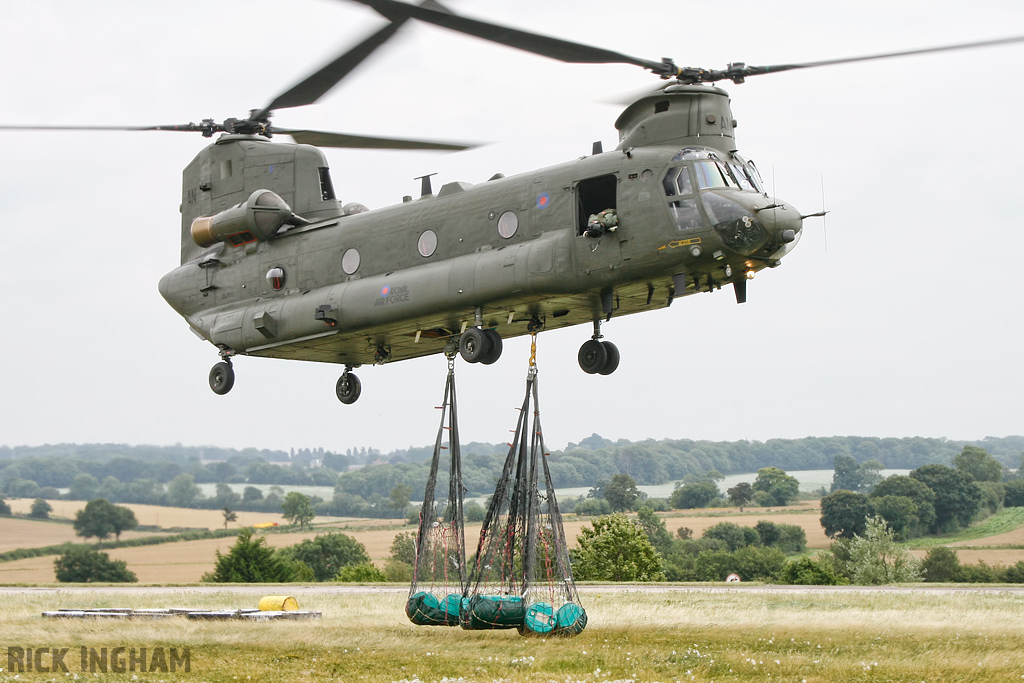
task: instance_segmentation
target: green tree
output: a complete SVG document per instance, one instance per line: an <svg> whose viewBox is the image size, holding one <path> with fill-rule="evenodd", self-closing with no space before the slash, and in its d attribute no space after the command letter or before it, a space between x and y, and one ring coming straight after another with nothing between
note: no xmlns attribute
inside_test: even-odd
<svg viewBox="0 0 1024 683"><path fill-rule="evenodd" d="M757 477L753 485L754 491L764 494L763 499L767 505L784 506L790 502L796 500L799 494L799 482L794 478L781 469L773 467L759 468Z"/></svg>
<svg viewBox="0 0 1024 683"><path fill-rule="evenodd" d="M790 585L847 585L850 581L837 572L833 563L818 556L814 557L802 557L788 562L781 572L780 579L783 583Z"/></svg>
<svg viewBox="0 0 1024 683"><path fill-rule="evenodd" d="M204 576L204 580L220 583L269 583L290 582L296 579L296 566L271 548L266 546L266 537L252 538L252 532L247 530L240 534L226 555L216 551L216 563L213 573Z"/></svg>
<svg viewBox="0 0 1024 683"><path fill-rule="evenodd" d="M645 505L641 505L637 512L637 522L643 529L652 545L663 555L669 551L673 543L673 539L671 535L667 530L664 520L652 509Z"/></svg>
<svg viewBox="0 0 1024 683"><path fill-rule="evenodd" d="M463 510L465 521L471 523L477 523L485 521L486 511L475 499L465 503Z"/></svg>
<svg viewBox="0 0 1024 683"><path fill-rule="evenodd" d="M693 509L705 507L718 498L720 494L716 484L709 481L688 483L674 490L670 497L669 502L673 509Z"/></svg>
<svg viewBox="0 0 1024 683"><path fill-rule="evenodd" d="M226 483L221 482L216 484L215 488L214 503L223 507L228 507L237 506L242 500L241 496L237 493Z"/></svg>
<svg viewBox="0 0 1024 683"><path fill-rule="evenodd" d="M634 502L641 496L640 492L637 488L635 480L627 474L618 473L612 476L609 482L604 488L603 497L608 501L612 508L615 512L629 510Z"/></svg>
<svg viewBox="0 0 1024 683"><path fill-rule="evenodd" d="M392 542L390 549L389 559L411 565L415 564L416 546L416 532L397 533Z"/></svg>
<svg viewBox="0 0 1024 683"><path fill-rule="evenodd" d="M167 499L169 504L174 507L191 507L200 500L203 496L201 489L196 484L192 475L188 474L180 474L171 481L167 489Z"/></svg>
<svg viewBox="0 0 1024 683"><path fill-rule="evenodd" d="M282 516L293 524L299 524L300 530L316 517L316 512L309 497L293 490L286 495L281 507L282 511Z"/></svg>
<svg viewBox="0 0 1024 683"><path fill-rule="evenodd" d="M826 535L832 538L852 538L856 535L864 532L867 525L867 519L871 512L868 496L850 491L840 489L823 497L820 502L822 514L820 520Z"/></svg>
<svg viewBox="0 0 1024 683"><path fill-rule="evenodd" d="M36 498L32 504L30 510L29 517L36 519L48 519L50 514L53 510L52 506L45 500L41 498Z"/></svg>
<svg viewBox="0 0 1024 683"><path fill-rule="evenodd" d="M284 555L304 563L312 569L314 581L330 581L347 565L365 563L370 561L364 545L349 535L340 532L321 535L286 548L281 551Z"/></svg>
<svg viewBox="0 0 1024 683"><path fill-rule="evenodd" d="M246 486L243 491L242 498L242 502L247 504L263 500L264 497L262 491L258 488L254 486Z"/></svg>
<svg viewBox="0 0 1024 683"><path fill-rule="evenodd" d="M237 522L237 513L233 511L230 507L226 506L222 509L222 513L224 520L224 528L226 529L229 522Z"/></svg>
<svg viewBox="0 0 1024 683"><path fill-rule="evenodd" d="M1005 484L1004 504L1007 507L1020 507L1024 506L1024 479L1017 478L1010 481Z"/></svg>
<svg viewBox="0 0 1024 683"><path fill-rule="evenodd" d="M912 498L904 496L880 496L869 498L872 514L882 517L893 530L897 540L905 540L918 535L920 527L920 519L917 513L917 506Z"/></svg>
<svg viewBox="0 0 1024 683"><path fill-rule="evenodd" d="M850 540L849 550L850 554L848 569L852 577L852 583L859 585L880 585L921 581L920 560L909 553L907 549L896 542L892 531L881 517L875 516L869 519L863 536L856 536Z"/></svg>
<svg viewBox="0 0 1024 683"><path fill-rule="evenodd" d="M579 548L573 553L573 575L580 580L615 581L661 581L665 579L662 567L662 559L641 527L620 512L593 519L591 528L583 528L577 538Z"/></svg>
<svg viewBox="0 0 1024 683"><path fill-rule="evenodd" d="M953 465L959 470L971 475L976 482L1001 482L1003 472L1003 465L982 448L969 445L965 445L961 453L953 457Z"/></svg>
<svg viewBox="0 0 1024 683"><path fill-rule="evenodd" d="M837 454L834 458L834 472L830 492L834 492L840 490L845 490L853 492L858 492L861 486L860 472L858 463L853 457L841 454Z"/></svg>
<svg viewBox="0 0 1024 683"><path fill-rule="evenodd" d="M74 477L69 489L68 497L73 500L81 500L88 501L95 498L100 485L98 480L93 475L85 473L80 473Z"/></svg>
<svg viewBox="0 0 1024 683"><path fill-rule="evenodd" d="M368 561L359 563L347 565L340 570L334 580L340 582L367 583L377 583L389 581L387 575L370 562Z"/></svg>
<svg viewBox="0 0 1024 683"><path fill-rule="evenodd" d="M13 513L12 512L10 506L0 497L0 515L9 516Z"/></svg>
<svg viewBox="0 0 1024 683"><path fill-rule="evenodd" d="M60 555L54 562L56 578L59 582L89 583L102 582L120 583L131 582L137 582L137 576L132 572L128 570L125 562L120 560L110 560L108 553L103 553L81 546L73 546Z"/></svg>
<svg viewBox="0 0 1024 683"><path fill-rule="evenodd" d="M114 534L119 539L121 533L138 525L133 512L127 508L114 505L102 497L89 502L83 509L78 511L73 524L76 534L85 538L95 537L101 541Z"/></svg>
<svg viewBox="0 0 1024 683"><path fill-rule="evenodd" d="M756 530L750 527L744 527L731 522L721 522L706 529L702 535L702 539L717 540L722 542L728 551L733 552L748 545L757 544L759 540L759 536Z"/></svg>
<svg viewBox="0 0 1024 683"><path fill-rule="evenodd" d="M960 563L956 551L946 546L937 546L928 550L921 566L921 571L925 582L947 582L954 581L958 578L960 571Z"/></svg>
<svg viewBox="0 0 1024 683"><path fill-rule="evenodd" d="M119 543L121 532L133 529L138 526L138 521L133 511L129 508L122 506L114 506L116 515L113 521L114 525L114 532L117 542Z"/></svg>
<svg viewBox="0 0 1024 683"><path fill-rule="evenodd" d="M740 482L727 490L727 496L732 505L738 507L742 513L744 507L750 504L755 498L755 492L752 485L748 482Z"/></svg>
<svg viewBox="0 0 1024 683"><path fill-rule="evenodd" d="M916 469L910 473L910 477L923 483L935 493L934 507L936 517L932 529L937 533L955 529L959 526L967 526L977 512L982 499L982 492L969 473L938 464L929 464Z"/></svg>
<svg viewBox="0 0 1024 683"><path fill-rule="evenodd" d="M390 506L398 512L404 515L404 511L409 505L411 496L413 492L413 487L407 484L398 484L391 489L389 494L390 500Z"/></svg>
<svg viewBox="0 0 1024 683"><path fill-rule="evenodd" d="M918 519L916 527L909 530L913 537L930 531L935 521L935 492L922 482L904 475L894 475L885 479L874 488L870 495L872 499L889 496L900 496L910 498L915 503L916 509L915 515Z"/></svg>

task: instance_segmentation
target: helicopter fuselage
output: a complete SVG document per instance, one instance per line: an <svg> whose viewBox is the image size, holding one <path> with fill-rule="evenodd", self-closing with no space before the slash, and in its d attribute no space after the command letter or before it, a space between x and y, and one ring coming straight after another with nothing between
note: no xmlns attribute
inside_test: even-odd
<svg viewBox="0 0 1024 683"><path fill-rule="evenodd" d="M437 193L373 211L336 202L320 150L243 135L226 135L205 150L184 174L182 265L161 279L160 292L198 335L229 353L358 365L406 359L441 352L449 341L472 327L491 329L506 338L527 334L533 322L550 330L668 306L677 298L733 284L739 302L745 299L746 281L762 268L775 266L800 236L800 213L764 193L754 167L732 150L732 121L724 91L698 86L644 98L619 117L620 148L512 177L497 177L479 184L447 183ZM702 135L686 122L695 117L720 132ZM236 182L216 200L217 179ZM665 114L670 104L683 115L675 120ZM720 134L722 116L729 118L728 135ZM709 94L718 116L706 111Z"/></svg>

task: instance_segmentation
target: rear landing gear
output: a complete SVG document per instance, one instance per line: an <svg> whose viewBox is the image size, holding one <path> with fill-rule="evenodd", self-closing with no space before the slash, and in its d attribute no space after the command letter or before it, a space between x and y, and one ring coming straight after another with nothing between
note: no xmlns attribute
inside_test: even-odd
<svg viewBox="0 0 1024 683"><path fill-rule="evenodd" d="M601 341L601 320L594 320L594 336L581 346L578 355L578 361L582 370L589 374L595 374L610 375L617 369L620 359L619 351L613 343L606 341Z"/></svg>
<svg viewBox="0 0 1024 683"><path fill-rule="evenodd" d="M345 372L341 375L336 385L336 394L339 401L347 405L354 404L361 394L361 383L358 377L354 374L350 372L351 368L346 368Z"/></svg>
<svg viewBox="0 0 1024 683"><path fill-rule="evenodd" d="M459 352L465 361L472 363L481 363L489 365L497 361L501 355L503 348L502 338L496 330L475 327L466 329L459 338Z"/></svg>

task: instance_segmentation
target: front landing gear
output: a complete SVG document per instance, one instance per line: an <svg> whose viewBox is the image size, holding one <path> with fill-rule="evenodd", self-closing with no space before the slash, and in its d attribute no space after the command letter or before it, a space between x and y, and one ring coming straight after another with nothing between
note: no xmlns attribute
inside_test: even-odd
<svg viewBox="0 0 1024 683"><path fill-rule="evenodd" d="M230 359L232 352L227 349L221 349L220 354L222 360L214 365L211 369L209 375L209 384L212 391L219 395L225 395L232 389L235 377L233 367Z"/></svg>
<svg viewBox="0 0 1024 683"><path fill-rule="evenodd" d="M595 374L610 375L617 369L620 359L619 349L612 343L607 341L601 341L602 336L600 331L601 320L594 320L594 336L582 345L578 354L578 361L582 370L589 374Z"/></svg>
<svg viewBox="0 0 1024 683"><path fill-rule="evenodd" d="M465 361L472 363L481 363L489 365L497 361L501 355L503 348L503 343L500 335L495 329L483 329L476 327L466 329L459 338L459 352Z"/></svg>
<svg viewBox="0 0 1024 683"><path fill-rule="evenodd" d="M361 383L358 377L354 374L350 372L351 368L347 367L345 371L339 379L336 385L336 393L338 400L344 404L349 405L355 403L361 394Z"/></svg>

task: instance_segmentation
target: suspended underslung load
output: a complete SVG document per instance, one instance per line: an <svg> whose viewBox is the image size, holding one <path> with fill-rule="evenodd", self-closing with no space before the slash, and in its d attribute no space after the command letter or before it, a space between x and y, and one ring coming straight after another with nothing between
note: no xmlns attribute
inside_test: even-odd
<svg viewBox="0 0 1024 683"><path fill-rule="evenodd" d="M461 626L467 629L493 629L516 628L524 635L534 634L571 636L580 633L586 626L587 618L573 580L567 544L550 474L540 421L535 359L536 333L525 394L514 438L484 521L475 557L471 562L469 581L461 612Z"/></svg>
<svg viewBox="0 0 1024 683"><path fill-rule="evenodd" d="M430 471L425 491L416 541L416 552L414 570L406 612L412 622L419 625L440 625L455 626L460 623L460 610L467 583L463 510L464 490L462 480L454 370L454 354L449 359L449 369L441 411L441 418L435 443ZM447 501L439 514L435 491L442 450L449 450L449 484Z"/></svg>

